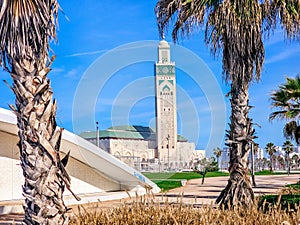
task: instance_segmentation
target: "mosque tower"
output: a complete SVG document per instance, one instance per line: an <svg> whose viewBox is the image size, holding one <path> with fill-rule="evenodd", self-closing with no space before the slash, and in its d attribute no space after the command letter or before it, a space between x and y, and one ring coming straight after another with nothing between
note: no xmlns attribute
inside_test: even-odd
<svg viewBox="0 0 300 225"><path fill-rule="evenodd" d="M156 106L156 124L157 156L162 164L163 165L167 165L168 169L174 166L173 162L178 162L177 145L177 121L176 98L176 86L175 67L175 63L170 61L170 46L165 40L161 40L158 46L158 60L155 64L155 78Z"/></svg>

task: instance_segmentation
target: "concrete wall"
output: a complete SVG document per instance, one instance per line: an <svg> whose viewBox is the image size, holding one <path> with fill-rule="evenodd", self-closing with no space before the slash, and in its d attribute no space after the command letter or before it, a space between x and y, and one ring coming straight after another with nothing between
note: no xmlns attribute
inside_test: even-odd
<svg viewBox="0 0 300 225"><path fill-rule="evenodd" d="M19 158L20 157L19 150L17 146L18 139L16 135L14 135L1 131L0 132L0 201L6 200L19 199L23 198L22 193L22 186L24 182L24 178L23 176ZM120 185L117 181L113 181L98 172L94 169L87 165L73 158L70 158L68 165L66 169L71 176L72 184L72 189L76 194L101 192L108 191L120 190ZM71 193L66 192L66 196Z"/></svg>
<svg viewBox="0 0 300 225"><path fill-rule="evenodd" d="M70 151L70 158L66 169L71 177L71 187L74 193L78 194L101 193L99 192L126 190L129 191L139 186L150 188L155 193L161 190L151 181L135 170L89 142L70 132L64 130L61 145L61 154L63 155ZM16 120L15 116L9 111L0 108L0 201L7 200L18 199L22 198L22 185L24 181L19 159L19 150L16 144L18 143ZM66 191L66 195L70 194Z"/></svg>

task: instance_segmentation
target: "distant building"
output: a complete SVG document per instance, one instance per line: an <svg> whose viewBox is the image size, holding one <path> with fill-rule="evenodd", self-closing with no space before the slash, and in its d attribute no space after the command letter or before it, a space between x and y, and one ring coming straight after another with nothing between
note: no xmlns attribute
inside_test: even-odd
<svg viewBox="0 0 300 225"><path fill-rule="evenodd" d="M219 169L222 170L227 170L229 169L230 155L230 148L228 147L224 147L222 151L222 154L220 158L219 159ZM254 161L257 162L260 160L264 158L264 152L262 148L258 148L257 152L255 152L254 157ZM249 152L249 156L248 161L251 162L251 152ZM255 163L256 168L257 167L257 163ZM250 167L250 164L249 165Z"/></svg>
<svg viewBox="0 0 300 225"><path fill-rule="evenodd" d="M224 147L222 151L222 154L220 158L219 159L219 169L222 170L227 170L229 169L230 153L230 148L228 147Z"/></svg>
<svg viewBox="0 0 300 225"><path fill-rule="evenodd" d="M256 151L255 158L258 159L263 159L264 157L264 152L263 148L258 148L257 153Z"/></svg>

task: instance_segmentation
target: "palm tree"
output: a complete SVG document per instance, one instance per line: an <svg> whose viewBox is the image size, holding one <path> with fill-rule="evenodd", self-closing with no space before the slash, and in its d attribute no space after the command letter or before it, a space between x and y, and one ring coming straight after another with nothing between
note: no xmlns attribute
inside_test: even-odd
<svg viewBox="0 0 300 225"><path fill-rule="evenodd" d="M283 156L281 155L276 156L278 157L274 157L274 161L275 159L277 161L277 165L278 167L277 168L281 169L285 169L285 161Z"/></svg>
<svg viewBox="0 0 300 225"><path fill-rule="evenodd" d="M285 151L286 157L286 161L288 172L288 176L290 173L290 159L289 154L293 152L294 152L294 147L292 143L290 143L292 142L288 140L284 142L283 147L284 152Z"/></svg>
<svg viewBox="0 0 300 225"><path fill-rule="evenodd" d="M266 167L268 167L270 163L267 158L264 157L262 160L262 167L263 171Z"/></svg>
<svg viewBox="0 0 300 225"><path fill-rule="evenodd" d="M293 163L296 168L297 170L299 166L298 162L299 160L299 156L296 154L295 153L292 157L292 159Z"/></svg>
<svg viewBox="0 0 300 225"><path fill-rule="evenodd" d="M271 113L269 117L271 121L276 118L286 120L288 121L284 127L283 132L285 138L295 140L297 144L300 144L300 128L298 120L300 113L300 79L299 75L294 78L286 78L286 83L280 85L278 90L274 91L271 96L271 102L272 108L275 108L279 110Z"/></svg>
<svg viewBox="0 0 300 225"><path fill-rule="evenodd" d="M60 142L63 129L57 128L55 119L56 113L56 102L52 100L53 93L50 86L50 81L47 77L51 64L55 58L49 54L49 45L50 41L56 38L56 29L58 10L59 6L56 0L20 0L16 1L2 0L0 6L0 63L3 68L10 73L13 81L12 89L16 97L15 106L10 105L17 117L17 123L19 130L18 134L20 139L19 144L21 165L25 179L23 187L23 195L25 198L25 203L24 207L25 213L24 224L67 224L68 219L66 215L67 209L63 201L63 193L65 186L69 189L70 178L64 168L68 157L61 160L59 154Z"/></svg>
<svg viewBox="0 0 300 225"><path fill-rule="evenodd" d="M213 153L216 157L217 159L217 163L219 169L219 158L220 158L222 154L222 150L218 147L214 149L213 148Z"/></svg>
<svg viewBox="0 0 300 225"><path fill-rule="evenodd" d="M276 147L273 143L269 142L268 144L267 142L265 149L268 154L269 154L270 162L270 171L273 172L274 159L273 156L276 151Z"/></svg>
<svg viewBox="0 0 300 225"><path fill-rule="evenodd" d="M211 1L205 0L158 0L155 10L160 34L162 38L170 23L174 25L172 29L173 42L177 42L179 33L183 36L191 34L200 27L204 27L205 32L205 36L204 40L209 47L213 55L218 55L221 50L223 54L223 73L226 81L230 81L231 89L230 94L231 109L229 139L228 141L231 145L230 158L230 178L227 185L218 198L217 202L224 206L241 204L247 207L253 204L254 196L250 181L247 176L248 170L247 160L250 148L248 144L252 142L254 132L251 124L251 120L248 115L250 109L248 89L250 84L254 79L258 80L260 76L265 54L262 38L263 32L269 33L276 28L276 25L279 21L286 32L287 39L295 39L299 36L300 30L300 18L298 12L300 1L277 0L271 1L226 0L220 1L215 0Z"/></svg>

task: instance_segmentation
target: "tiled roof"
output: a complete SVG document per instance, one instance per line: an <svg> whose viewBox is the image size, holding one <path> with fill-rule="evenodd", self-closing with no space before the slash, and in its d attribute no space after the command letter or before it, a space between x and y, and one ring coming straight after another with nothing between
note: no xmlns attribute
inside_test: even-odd
<svg viewBox="0 0 300 225"><path fill-rule="evenodd" d="M99 138L102 139L108 138L123 139L148 140L154 140L156 139L156 135L155 131L151 128L150 127L138 126L113 126L103 131L99 131ZM96 131L86 131L88 132L83 132L79 135L83 138L88 139L96 138ZM186 142L188 140L183 137L184 136L178 135L177 140L182 142Z"/></svg>
<svg viewBox="0 0 300 225"><path fill-rule="evenodd" d="M152 129L148 127L138 126L113 126L103 131L99 131L99 137L100 139L109 138L128 139L149 140L155 140L155 133ZM95 138L96 138L96 134L95 130L90 132L84 132L79 135L80 136L86 139Z"/></svg>

